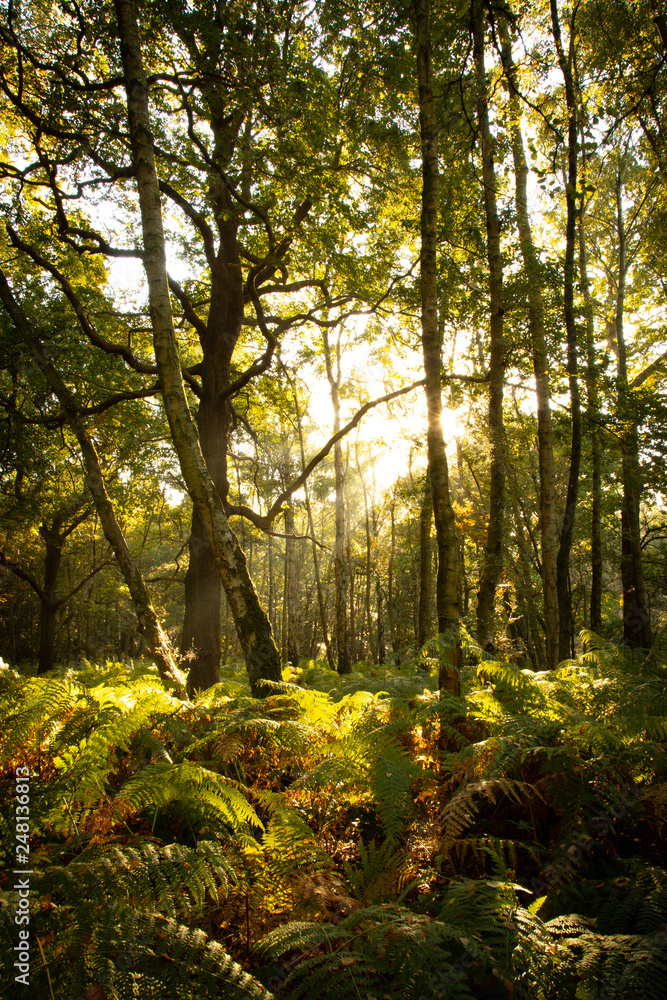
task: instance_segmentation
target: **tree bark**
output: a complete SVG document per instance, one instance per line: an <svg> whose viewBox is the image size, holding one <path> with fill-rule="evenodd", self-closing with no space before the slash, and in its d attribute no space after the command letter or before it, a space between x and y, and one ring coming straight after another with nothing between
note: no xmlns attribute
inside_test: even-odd
<svg viewBox="0 0 667 1000"><path fill-rule="evenodd" d="M348 572L345 556L345 474L341 440L334 444L335 496L335 538L334 559L337 667L339 674L351 673L347 608ZM341 376L340 369L340 332L337 341L337 368L334 376L329 340L326 328L322 328L325 362L334 416L334 435L340 430L340 408L339 389Z"/></svg>
<svg viewBox="0 0 667 1000"><path fill-rule="evenodd" d="M497 186L494 163L494 142L489 123L488 108L488 94L484 58L485 30L485 3L475 3L473 21L474 58L476 70L477 96L477 116L480 136L489 275L490 319L489 384L488 422L491 449L489 514L483 570L479 582L477 612L477 641L481 647L490 651L495 650L495 596L503 565L503 529L505 498L505 479L503 397L505 361L502 258L500 243L500 224L497 206Z"/></svg>
<svg viewBox="0 0 667 1000"><path fill-rule="evenodd" d="M169 294L159 188L156 171L148 105L148 87L142 63L134 0L117 0L116 6L126 87L129 128L142 220L145 271L147 275L155 354L167 417L186 486L213 550L215 562L225 590L246 662L251 689L254 695L265 693L264 680L281 680L280 661L268 619L261 606L248 572L245 557L227 520L222 501L207 468L185 393Z"/></svg>
<svg viewBox="0 0 667 1000"><path fill-rule="evenodd" d="M396 638L394 604L394 578L395 538L395 496L393 493L390 507L391 529L390 552L388 562L388 615L391 647L392 653L396 653ZM427 488L430 485L427 480Z"/></svg>
<svg viewBox="0 0 667 1000"><path fill-rule="evenodd" d="M555 489L555 474L549 364L545 330L540 264L534 246L528 209L527 188L528 169L520 123L521 107L516 80L516 72L512 57L510 38L505 23L501 22L502 55L510 93L510 104L512 147L515 173L515 200L520 247L528 285L528 309L537 405L538 445L538 457L540 488L540 539L544 617L548 670L557 667L559 648L559 607L557 585L557 568L558 534Z"/></svg>
<svg viewBox="0 0 667 1000"><path fill-rule="evenodd" d="M574 307L574 292L577 208L576 201L578 159L578 118L573 74L575 35L573 22L570 26L569 50L566 58L562 43L557 0L550 0L552 31L565 87L568 120L566 206L567 210L564 276L564 316L566 331L567 365L572 421L570 465L564 515L560 533L557 561L557 588L559 608L559 660L567 659L571 655L573 629L569 566L578 497L582 439L582 419L578 375L578 349Z"/></svg>
<svg viewBox="0 0 667 1000"><path fill-rule="evenodd" d="M328 663L331 670L335 669L335 664L328 632L326 605L322 587L317 543L315 536L315 530L307 483L304 483L304 496L309 530L312 542L312 549L320 625ZM306 467L301 418L297 396L295 391L294 397L300 448L302 471Z"/></svg>
<svg viewBox="0 0 667 1000"><path fill-rule="evenodd" d="M294 666L298 666L298 620L296 562L296 540L290 536L295 534L295 525L293 507L288 505L285 510L285 532L287 536L286 541L286 596L287 612L286 619L287 631L286 654L287 662Z"/></svg>
<svg viewBox="0 0 667 1000"><path fill-rule="evenodd" d="M588 273L586 244L584 222L584 207L582 202L578 225L580 278L584 308L586 331L587 365L586 369L587 413L591 446L591 582L589 626L592 631L600 636L602 628L602 577L603 569L601 531L601 471L602 453L600 435L600 399L598 386L595 341L594 315Z"/></svg>
<svg viewBox="0 0 667 1000"><path fill-rule="evenodd" d="M42 587L43 596L40 595L40 621L38 675L44 674L53 669L55 661L56 622L59 603L56 598L56 586L62 558L63 542L58 536L58 531L49 530L44 523L39 529L45 544L45 560L44 579Z"/></svg>
<svg viewBox="0 0 667 1000"><path fill-rule="evenodd" d="M368 493L364 476L359 458L358 439L355 443L355 462L364 500L365 534L366 542L365 565L364 615L367 640L366 638L365 656L369 659L375 661L376 657L375 653L371 612L372 562L372 540Z"/></svg>
<svg viewBox="0 0 667 1000"><path fill-rule="evenodd" d="M431 80L429 0L414 0L413 8L415 13L420 130L422 157L422 190L420 267L422 342L425 376L425 392L427 408L427 445L438 553L438 569L436 585L436 601L439 633L445 635L448 652L441 659L439 687L458 695L460 691L460 645L458 637L459 610L458 601L458 548L454 513L450 498L448 465L441 419L442 409L441 384L441 334L438 323L437 290L437 223L439 204L438 134L436 110Z"/></svg>
<svg viewBox="0 0 667 1000"><path fill-rule="evenodd" d="M616 219L618 243L618 271L616 305L616 330L618 349L617 375L618 379L618 415L621 428L623 499L621 515L621 571L623 594L623 628L624 642L631 648L649 648L652 643L650 620L645 588L641 543L640 516L642 480L639 458L637 418L628 384L627 365L627 349L624 336L624 313L627 270L627 245L623 207L623 170L619 168L616 192Z"/></svg>
<svg viewBox="0 0 667 1000"><path fill-rule="evenodd" d="M433 501L430 477L427 469L420 512L420 548L419 571L418 618L417 640L420 650L431 636L432 566L431 530L433 511Z"/></svg>
<svg viewBox="0 0 667 1000"><path fill-rule="evenodd" d="M189 545L189 564L185 577L184 600L184 617L180 651L183 660L189 664L188 675L188 686L190 691L207 689L218 681L221 655L220 638L220 615L221 593L220 579L213 555L213 551L199 516L193 512Z"/></svg>

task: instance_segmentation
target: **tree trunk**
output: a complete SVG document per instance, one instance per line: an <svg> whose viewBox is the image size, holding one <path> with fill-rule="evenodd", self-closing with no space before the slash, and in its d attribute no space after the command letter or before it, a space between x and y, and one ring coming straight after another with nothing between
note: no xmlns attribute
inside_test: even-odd
<svg viewBox="0 0 667 1000"><path fill-rule="evenodd" d="M351 673L348 630L347 599L347 569L345 555L345 496L344 492L345 482L342 451L341 445L338 441L334 447L335 485L336 494L335 505L335 560L334 565L336 600L336 632L337 666L339 674ZM334 427L337 431L335 419Z"/></svg>
<svg viewBox="0 0 667 1000"><path fill-rule="evenodd" d="M298 666L298 619L296 565L296 540L288 536L295 534L294 512L292 506L287 506L285 510L285 532L287 536L286 541L286 596L287 612L286 619L287 631L286 654L287 662L294 666Z"/></svg>
<svg viewBox="0 0 667 1000"><path fill-rule="evenodd" d="M559 609L557 585L557 565L558 535L555 490L555 466L554 462L549 363L546 340L540 266L533 242L528 208L527 189L528 169L520 125L521 105L516 82L515 67L512 58L510 38L505 24L501 22L502 55L510 92L512 146L515 175L515 199L518 231L523 262L528 284L528 308L537 404L538 454L540 489L540 530L543 601L548 670L557 667L559 648Z"/></svg>
<svg viewBox="0 0 667 1000"><path fill-rule="evenodd" d="M49 532L45 525L41 525L40 531L45 543L45 566L43 588L43 596L40 594L40 618L38 676L53 669L55 661L56 621L59 604L56 598L56 585L62 557L63 544L56 533Z"/></svg>
<svg viewBox="0 0 667 1000"><path fill-rule="evenodd" d="M378 655L377 660L380 667L385 663L386 655L386 650L384 638L384 621L382 607L382 588L379 576L379 573L376 582L377 627L377 639Z"/></svg>
<svg viewBox="0 0 667 1000"><path fill-rule="evenodd" d="M484 61L485 27L485 5L477 2L474 6L473 31L477 89L477 115L480 135L489 274L490 316L489 389L488 419L491 450L489 516L483 569L479 583L477 611L477 641L481 647L490 651L495 650L495 596L503 565L503 527L505 500L503 393L505 362L502 259L500 244L500 224L497 206L497 186L494 163L494 143L489 124L488 107L488 92Z"/></svg>
<svg viewBox="0 0 667 1000"><path fill-rule="evenodd" d="M357 623L356 606L357 594L355 584L355 565L352 557L351 542L351 514L349 501L346 505L346 531L345 544L347 575L349 583L349 597L348 601L349 615L349 636L348 641L351 660L356 662L360 657L359 647L363 636L363 620L359 637L357 631ZM346 469L350 466L348 462Z"/></svg>
<svg viewBox="0 0 667 1000"><path fill-rule="evenodd" d="M364 613L366 632L367 637L365 651L366 658L374 661L376 657L374 647L371 608L372 566L372 540L368 493L358 454L358 438L355 444L355 462L360 483L361 483L364 503L366 550L365 555L365 574L366 578L364 600Z"/></svg>
<svg viewBox="0 0 667 1000"><path fill-rule="evenodd" d="M521 582L522 604L525 609L527 617L527 632L529 639L527 646L531 659L536 663L537 669L552 669L545 660L544 647L541 636L546 634L544 623L540 621L537 611L538 600L533 587L531 571L530 547L525 538L524 525L519 509L519 505L516 498L516 490L513 490L513 510L517 547L519 556L517 570Z"/></svg>
<svg viewBox="0 0 667 1000"><path fill-rule="evenodd" d="M315 530L307 483L304 483L304 494L309 530L312 542L312 549L320 625L328 663L331 670L335 669L335 664L328 633L326 605L322 588L317 542L315 536ZM295 391L294 397L301 456L302 470L306 467L302 427L297 395Z"/></svg>
<svg viewBox="0 0 667 1000"><path fill-rule="evenodd" d="M335 494L335 538L334 561L335 587L337 667L339 674L346 674L351 672L349 644L347 603L347 568L345 556L345 475L341 440L334 444ZM322 329L326 368L334 416L334 435L340 430L340 411L339 388L341 379L340 364L340 332L337 341L337 369L334 377L333 367L327 330Z"/></svg>
<svg viewBox="0 0 667 1000"><path fill-rule="evenodd" d="M269 582L268 605L268 614L270 623L273 631L275 632L275 590L274 567L273 548L272 537L270 534L267 539L268 553L268 568Z"/></svg>
<svg viewBox="0 0 667 1000"><path fill-rule="evenodd" d="M432 564L431 528L433 509L433 501L430 477L427 469L420 513L420 548L419 571L418 621L417 640L420 651L431 636Z"/></svg>
<svg viewBox="0 0 667 1000"><path fill-rule="evenodd" d="M396 653L396 637L394 607L394 589L393 572L395 553L395 497L393 494L390 509L391 521L391 532L390 551L388 563L388 615L391 647L393 653ZM427 483L427 489L430 484Z"/></svg>
<svg viewBox="0 0 667 1000"><path fill-rule="evenodd" d="M193 511L189 548L189 564L185 579L184 606L184 618L180 650L182 658L188 665L188 689L191 693L197 690L204 690L219 681L219 666L221 657L220 638L220 614L221 594L220 579L211 546L201 521L197 514Z"/></svg>
<svg viewBox="0 0 667 1000"><path fill-rule="evenodd" d="M600 435L600 403L597 374L593 304L591 298L587 264L587 255L584 224L584 209L582 201L578 227L580 276L586 328L587 363L586 374L587 400L587 414L591 446L591 488L592 498L591 521L591 568L590 629L600 636L602 628L602 576L603 570L601 532L601 467L602 453Z"/></svg>
<svg viewBox="0 0 667 1000"><path fill-rule="evenodd" d="M467 577L465 554L465 536L462 534L459 540L459 606L464 617L468 614L469 606L469 596L470 588ZM465 486L463 476L463 457L460 437L456 436L456 460L457 466L456 487L455 494L458 502L462 504L464 495L470 496L469 492Z"/></svg>
<svg viewBox="0 0 667 1000"><path fill-rule="evenodd" d="M156 172L148 106L148 87L143 67L133 0L118 0L116 5L126 86L129 128L142 219L144 262L148 283L155 354L167 417L186 487L212 546L215 560L228 600L246 662L251 689L256 696L266 691L262 680L281 680L281 668L269 621L261 606L248 572L245 557L227 521L223 505L206 466L195 425L188 406L183 383L169 295L159 189Z"/></svg>
<svg viewBox="0 0 667 1000"><path fill-rule="evenodd" d="M86 472L86 482L106 538L111 546L131 596L139 624L139 631L143 634L162 677L175 682L178 688L182 688L182 680L168 641L153 607L141 573L128 547L107 493L95 445L79 415L76 399L49 358L11 292L4 273L0 269L0 295L7 311L60 404L66 419L79 444Z"/></svg>
<svg viewBox="0 0 667 1000"><path fill-rule="evenodd" d="M625 644L632 648L649 648L652 643L649 611L646 597L641 544L640 515L642 480L639 458L637 419L628 385L627 366L627 352L624 335L624 310L627 269L627 248L623 208L623 175L619 168L616 196L618 249L618 270L616 312L616 331L618 347L618 415L621 428L623 499L621 515L621 571L623 594L623 632Z"/></svg>
<svg viewBox="0 0 667 1000"><path fill-rule="evenodd" d="M458 603L458 548L454 513L451 502L447 458L441 419L442 409L441 386L441 335L438 323L437 292L437 221L439 204L438 129L431 79L430 48L429 0L414 0L416 28L420 131L422 154L422 192L420 265L422 341L425 376L425 392L427 408L427 445L438 553L438 569L436 585L436 601L439 633L445 634L448 652L441 659L439 686L457 695L460 691L460 645L458 637L459 608Z"/></svg>
<svg viewBox="0 0 667 1000"><path fill-rule="evenodd" d="M576 200L578 157L578 118L573 76L575 25L570 26L569 52L566 58L562 44L557 0L550 0L552 28L560 68L564 79L568 117L568 158L566 192L566 238L564 276L564 313L567 349L567 363L572 425L570 463L565 509L560 534L557 562L557 587L559 610L559 661L570 657L573 634L571 595L569 580L569 565L578 496L581 456L582 422L578 374L578 350L574 308L575 250L577 208Z"/></svg>

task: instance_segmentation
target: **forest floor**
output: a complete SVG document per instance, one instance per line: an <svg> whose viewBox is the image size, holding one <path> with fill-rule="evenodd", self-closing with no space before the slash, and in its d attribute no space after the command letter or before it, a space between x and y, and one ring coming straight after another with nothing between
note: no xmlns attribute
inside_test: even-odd
<svg viewBox="0 0 667 1000"><path fill-rule="evenodd" d="M270 698L252 699L242 669L225 668L220 683L191 702L178 701L146 663L81 665L41 679L0 669L0 831L6 856L0 881L0 952L4 960L3 997L106 1000L228 997L353 998L424 1000L428 998L663 999L667 994L667 670L659 656L634 655L590 639L587 653L552 672L521 671L501 660L464 668L462 698L440 695L436 687L438 659L383 668L362 665L343 678L314 662L289 670ZM27 871L28 903L21 902L14 872ZM29 987L17 979L16 954L29 965Z"/></svg>

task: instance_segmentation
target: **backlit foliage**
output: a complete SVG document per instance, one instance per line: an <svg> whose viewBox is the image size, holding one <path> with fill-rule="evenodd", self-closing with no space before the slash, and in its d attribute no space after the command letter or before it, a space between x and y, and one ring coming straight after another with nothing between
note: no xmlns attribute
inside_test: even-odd
<svg viewBox="0 0 667 1000"><path fill-rule="evenodd" d="M312 664L289 675L262 703L251 698L240 675L232 672L194 703L179 702L151 675L112 664L50 679L25 679L6 669L0 676L3 723L0 739L2 839L10 872L13 852L13 777L16 766L31 766L31 985L38 996L61 998L197 997L398 998L536 997L545 1000L663 997L667 986L667 874L665 866L667 815L666 701L664 669L655 657L639 659L584 635L587 653L552 673L533 673L483 656L470 641L461 700L436 692L437 655L428 674L423 661L341 677ZM12 980L15 897L10 873L1 885L3 996L23 995Z"/></svg>

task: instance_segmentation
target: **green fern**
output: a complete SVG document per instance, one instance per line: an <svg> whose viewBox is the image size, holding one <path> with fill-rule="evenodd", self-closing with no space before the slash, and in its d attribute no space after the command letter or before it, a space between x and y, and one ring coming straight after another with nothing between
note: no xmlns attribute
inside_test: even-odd
<svg viewBox="0 0 667 1000"><path fill-rule="evenodd" d="M393 899L405 892L410 883L410 876L414 873L414 869L406 852L401 849L396 850L394 841L387 839L379 848L373 840L366 847L361 840L358 844L359 862L356 866L344 860L343 868L355 899L361 903L366 904L385 899Z"/></svg>
<svg viewBox="0 0 667 1000"><path fill-rule="evenodd" d="M102 987L107 995L120 1000L133 1000L137 997L171 997L188 1000L194 995L203 1000L212 1000L221 996L235 1000L271 1000L272 995L255 979L243 971L219 945L202 932L170 920L112 903L97 911L94 920L85 927L62 919L48 924L35 920L35 931L46 944L45 951L46 967L33 960L30 981L32 996L49 997L51 987L57 997L84 997L91 986ZM6 971L12 967L12 940L5 930L0 930L0 950ZM3 996L17 1000L24 995L25 990L5 973ZM55 939L49 931L56 927Z"/></svg>

